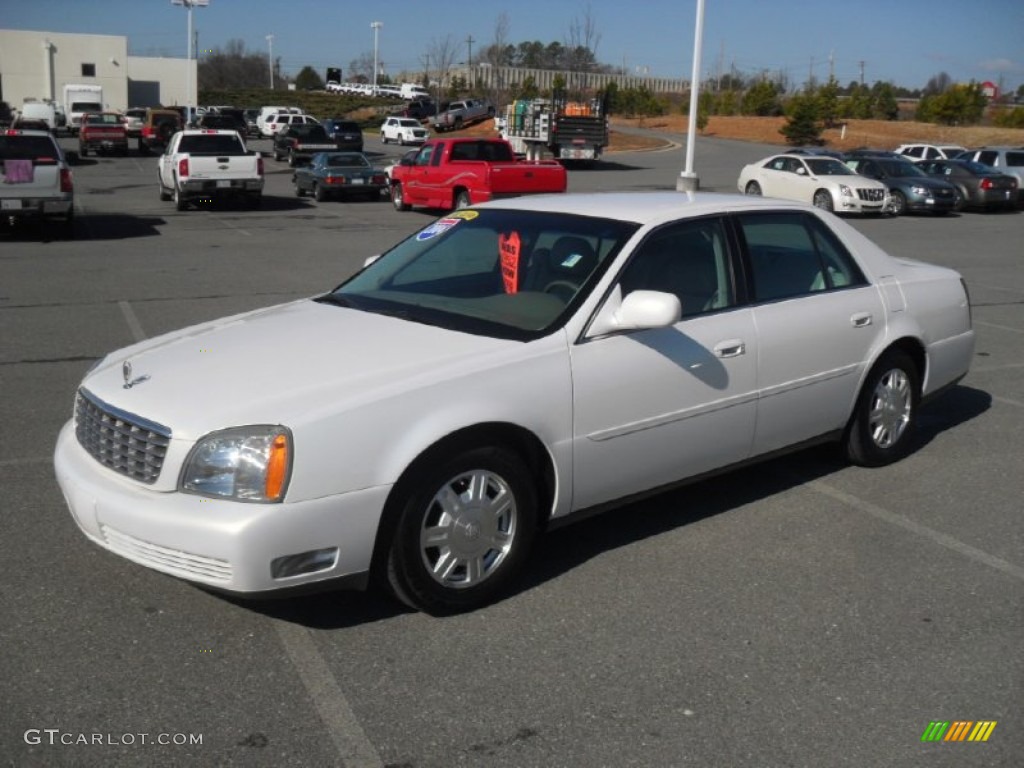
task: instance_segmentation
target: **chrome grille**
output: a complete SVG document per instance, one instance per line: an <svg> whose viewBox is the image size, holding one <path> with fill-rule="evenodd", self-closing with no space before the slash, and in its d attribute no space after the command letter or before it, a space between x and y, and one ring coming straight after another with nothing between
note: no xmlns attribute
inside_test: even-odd
<svg viewBox="0 0 1024 768"><path fill-rule="evenodd" d="M157 570L187 578L218 582L229 582L232 577L232 566L228 561L160 546L131 536L106 525L101 525L101 531L105 541L113 551Z"/></svg>
<svg viewBox="0 0 1024 768"><path fill-rule="evenodd" d="M868 189L858 188L857 191L859 199L872 202L881 202L884 200L885 190L879 189Z"/></svg>
<svg viewBox="0 0 1024 768"><path fill-rule="evenodd" d="M77 396L75 410L76 436L81 446L98 462L120 473L146 484L154 484L159 477L172 433L168 428L108 405L84 389L80 389Z"/></svg>

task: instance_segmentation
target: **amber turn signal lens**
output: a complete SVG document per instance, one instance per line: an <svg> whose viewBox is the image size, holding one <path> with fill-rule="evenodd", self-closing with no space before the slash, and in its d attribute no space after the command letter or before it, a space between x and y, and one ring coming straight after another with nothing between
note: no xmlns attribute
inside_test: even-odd
<svg viewBox="0 0 1024 768"><path fill-rule="evenodd" d="M288 441L286 435L277 435L272 443L265 476L265 499L270 500L279 500L283 491L289 462L288 449Z"/></svg>

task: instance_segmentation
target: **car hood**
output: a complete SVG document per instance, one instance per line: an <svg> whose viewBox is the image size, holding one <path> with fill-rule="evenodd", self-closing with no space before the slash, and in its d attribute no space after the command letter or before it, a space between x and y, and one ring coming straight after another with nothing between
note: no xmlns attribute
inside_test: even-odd
<svg viewBox="0 0 1024 768"><path fill-rule="evenodd" d="M111 353L84 379L82 386L105 403L170 428L176 438L194 439L215 429L248 424L283 424L294 427L329 406L339 411L370 398L398 395L402 392L484 364L523 343L463 333L363 311L305 300L191 327Z"/></svg>
<svg viewBox="0 0 1024 768"><path fill-rule="evenodd" d="M925 176L926 177L889 177L885 180L889 185L907 188L918 186L933 190L940 189L948 189L952 187L950 183L942 179Z"/></svg>

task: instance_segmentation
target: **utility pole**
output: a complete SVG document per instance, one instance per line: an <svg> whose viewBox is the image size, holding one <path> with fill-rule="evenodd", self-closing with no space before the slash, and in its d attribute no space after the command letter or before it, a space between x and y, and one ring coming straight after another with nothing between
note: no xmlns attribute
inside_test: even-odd
<svg viewBox="0 0 1024 768"><path fill-rule="evenodd" d="M273 63L272 42L274 38L273 34L265 36L268 43L268 58L269 70L270 90L274 90L274 70Z"/></svg>
<svg viewBox="0 0 1024 768"><path fill-rule="evenodd" d="M471 34L466 39L468 47L468 85L471 91L472 90L473 84L473 73L472 50L472 46L475 41Z"/></svg>
<svg viewBox="0 0 1024 768"><path fill-rule="evenodd" d="M860 75L860 85L864 87L864 71L865 63L864 59L859 61Z"/></svg>
<svg viewBox="0 0 1024 768"><path fill-rule="evenodd" d="M829 58L829 76L830 82L834 77L834 51L830 51Z"/></svg>

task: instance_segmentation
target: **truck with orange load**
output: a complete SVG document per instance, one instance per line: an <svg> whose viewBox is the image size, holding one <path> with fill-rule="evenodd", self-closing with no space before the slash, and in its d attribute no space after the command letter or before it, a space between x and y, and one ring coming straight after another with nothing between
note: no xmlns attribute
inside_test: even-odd
<svg viewBox="0 0 1024 768"><path fill-rule="evenodd" d="M509 141L517 154L523 155L528 159L539 159L546 153L558 160L583 161L597 160L610 141L607 117L607 101L603 96L570 100L564 90L559 90L549 99L517 100L508 106L500 128L502 137Z"/></svg>

